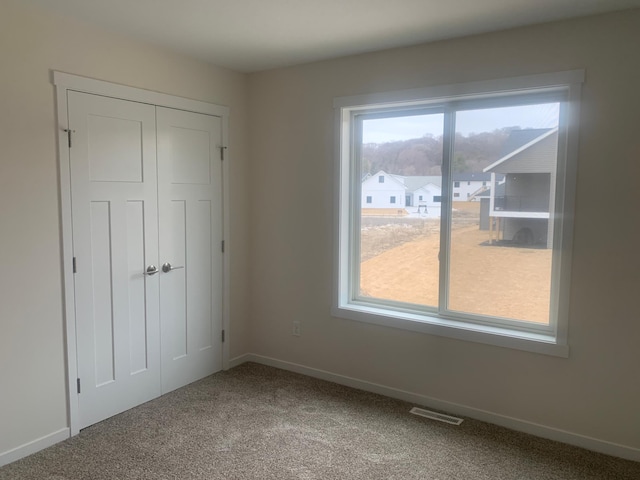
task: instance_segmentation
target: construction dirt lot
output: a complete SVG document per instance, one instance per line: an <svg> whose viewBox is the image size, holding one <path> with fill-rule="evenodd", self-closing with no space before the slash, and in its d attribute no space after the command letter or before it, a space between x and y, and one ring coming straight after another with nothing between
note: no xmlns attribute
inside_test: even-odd
<svg viewBox="0 0 640 480"><path fill-rule="evenodd" d="M551 249L488 245L489 233L479 229L479 202L459 202L454 204L451 239L450 282L449 309L458 311L544 323L548 323L551 269ZM388 299L415 304L438 306L438 285L439 219L370 216L362 218L361 249L361 294L375 298Z"/></svg>

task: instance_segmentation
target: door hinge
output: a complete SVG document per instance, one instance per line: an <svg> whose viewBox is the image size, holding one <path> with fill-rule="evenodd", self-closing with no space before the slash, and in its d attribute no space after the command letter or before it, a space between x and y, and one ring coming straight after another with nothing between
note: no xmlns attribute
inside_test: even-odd
<svg viewBox="0 0 640 480"><path fill-rule="evenodd" d="M74 275L76 272L77 274L77 266L76 257L73 257L72 266Z"/></svg>
<svg viewBox="0 0 640 480"><path fill-rule="evenodd" d="M72 146L72 133L75 133L75 130L68 129L64 129L64 130L67 134L68 138L68 147L71 148Z"/></svg>
<svg viewBox="0 0 640 480"><path fill-rule="evenodd" d="M225 330L222 330L221 335L221 339L223 344L225 341Z"/></svg>
<svg viewBox="0 0 640 480"><path fill-rule="evenodd" d="M225 157L224 153L227 148L226 146L220 146L221 157L221 161L224 161L224 155Z"/></svg>
<svg viewBox="0 0 640 480"><path fill-rule="evenodd" d="M225 251L225 242L223 239L221 242L221 250L223 254Z"/></svg>
<svg viewBox="0 0 640 480"><path fill-rule="evenodd" d="M81 383L80 378L77 378L77 393L80 394L81 392Z"/></svg>

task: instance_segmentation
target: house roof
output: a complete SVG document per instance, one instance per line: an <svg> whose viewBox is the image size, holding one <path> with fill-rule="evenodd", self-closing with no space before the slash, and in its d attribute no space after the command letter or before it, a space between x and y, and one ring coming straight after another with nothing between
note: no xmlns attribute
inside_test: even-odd
<svg viewBox="0 0 640 480"><path fill-rule="evenodd" d="M508 152L495 162L484 169L483 172L490 172L498 166L525 150L531 147L546 138L557 132L558 127L550 129L538 129L516 130L512 131L502 150ZM510 139L514 136L513 140Z"/></svg>
<svg viewBox="0 0 640 480"><path fill-rule="evenodd" d="M360 183L363 183L372 179L376 179L380 176L384 176L388 178L392 181L399 185L398 187L407 189L404 181L404 177L397 175L390 174L382 170L381 170L376 173L372 175L364 176Z"/></svg>
<svg viewBox="0 0 640 480"><path fill-rule="evenodd" d="M423 187L431 184L441 189L442 187L442 176L405 176L394 174L389 174L381 170L374 174L367 174L362 177L362 182L383 175L398 183L400 186L404 187L407 193L412 193ZM491 177L491 173L463 173L453 175L453 181L490 181ZM496 180L501 183L504 179L504 174L496 174ZM483 194L475 196L486 196ZM497 190L500 191L500 185Z"/></svg>
<svg viewBox="0 0 640 480"><path fill-rule="evenodd" d="M409 193L413 192L422 187L430 183L440 188L442 184L442 176L410 176L390 175L395 178L396 178L404 184L406 189Z"/></svg>
<svg viewBox="0 0 640 480"><path fill-rule="evenodd" d="M518 149L546 133L552 130L552 128L543 128L541 129L523 129L510 131L507 139L501 148L499 156L501 158Z"/></svg>

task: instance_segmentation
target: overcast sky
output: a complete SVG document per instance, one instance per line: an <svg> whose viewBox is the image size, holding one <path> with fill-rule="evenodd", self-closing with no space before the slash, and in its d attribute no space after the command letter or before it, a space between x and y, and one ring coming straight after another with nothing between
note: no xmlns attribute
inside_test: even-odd
<svg viewBox="0 0 640 480"><path fill-rule="evenodd" d="M518 126L522 128L552 128L558 126L559 103L477 110L459 111L456 116L456 131L465 135L472 133L489 132L500 128ZM363 143L381 143L419 138L427 134L438 136L442 135L443 114L435 114L370 120L364 120Z"/></svg>

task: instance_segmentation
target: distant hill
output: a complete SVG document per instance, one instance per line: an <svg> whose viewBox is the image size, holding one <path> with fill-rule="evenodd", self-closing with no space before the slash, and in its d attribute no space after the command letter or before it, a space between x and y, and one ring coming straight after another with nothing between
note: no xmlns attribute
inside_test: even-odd
<svg viewBox="0 0 640 480"><path fill-rule="evenodd" d="M440 175L442 160L442 136L425 135L424 137L402 141L391 142L379 144L372 143L363 145L362 174L369 173L373 174L380 170L393 174L408 176L421 175ZM456 134L455 147L453 163L453 173L479 173L487 166L499 159L502 149L512 130L519 130L519 127L509 127L490 132L486 132L468 135Z"/></svg>

